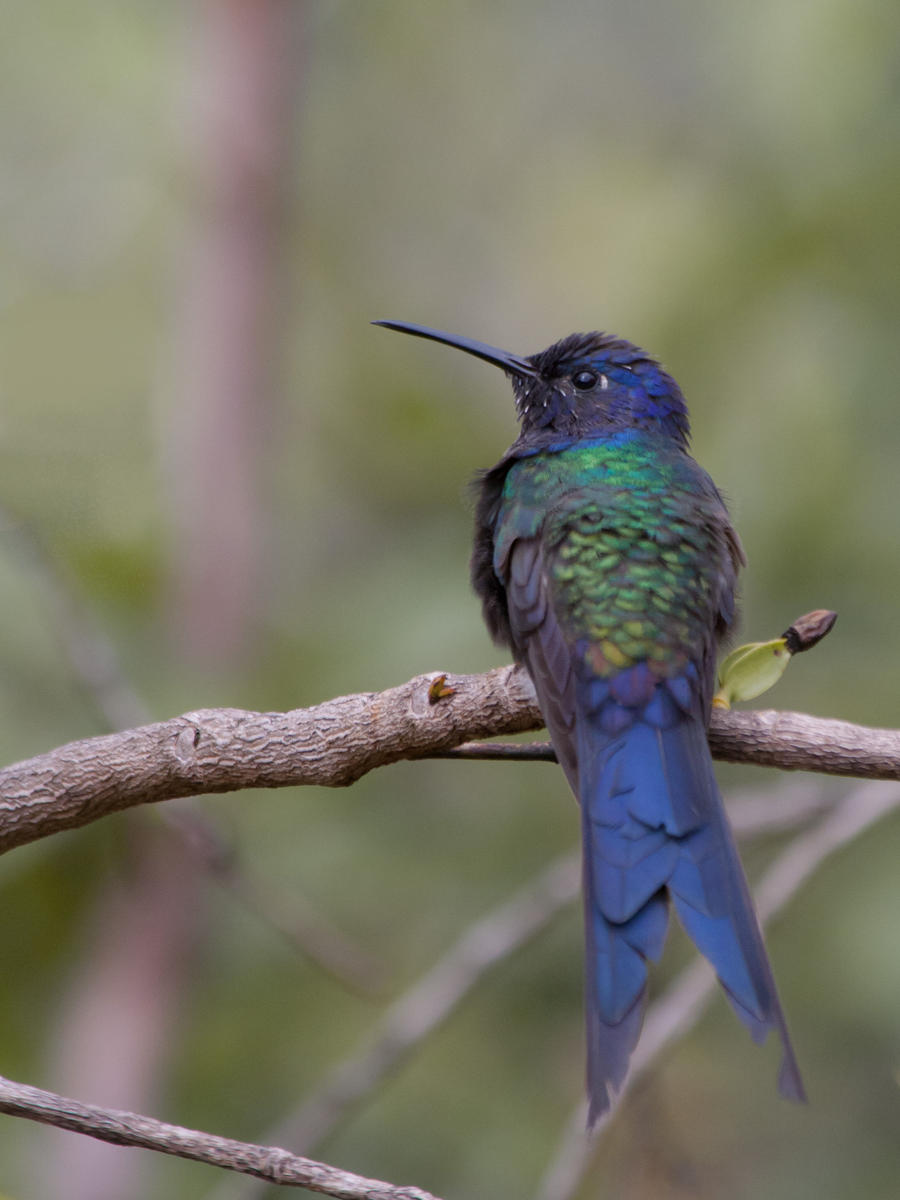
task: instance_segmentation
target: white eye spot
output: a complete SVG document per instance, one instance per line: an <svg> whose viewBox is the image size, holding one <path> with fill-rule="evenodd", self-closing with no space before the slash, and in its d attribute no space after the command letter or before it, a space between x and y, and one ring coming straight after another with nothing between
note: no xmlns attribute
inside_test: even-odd
<svg viewBox="0 0 900 1200"><path fill-rule="evenodd" d="M600 374L600 390L607 390L609 385L608 377L604 374Z"/></svg>

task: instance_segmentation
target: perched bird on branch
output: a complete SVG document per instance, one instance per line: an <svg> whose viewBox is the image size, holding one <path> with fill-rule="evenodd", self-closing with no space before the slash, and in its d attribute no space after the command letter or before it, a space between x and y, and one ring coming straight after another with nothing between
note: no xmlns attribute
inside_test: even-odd
<svg viewBox="0 0 900 1200"><path fill-rule="evenodd" d="M680 387L649 354L624 340L598 332L568 336L541 352L524 358L469 339L415 325L386 321L377 324L456 347L500 367L511 379L522 432L498 464L480 476L472 575L490 633L529 670L556 753L581 808L586 946L587 1079L590 1125L607 1110L624 1081L640 1031L647 994L647 959L657 960L664 944L670 900L690 937L713 966L735 1011L758 1042L775 1030L783 1046L779 1090L790 1099L804 1100L804 1090L761 933L714 774L706 736L714 687L717 647L735 622L735 580L745 556L714 482L688 454L689 418Z"/></svg>

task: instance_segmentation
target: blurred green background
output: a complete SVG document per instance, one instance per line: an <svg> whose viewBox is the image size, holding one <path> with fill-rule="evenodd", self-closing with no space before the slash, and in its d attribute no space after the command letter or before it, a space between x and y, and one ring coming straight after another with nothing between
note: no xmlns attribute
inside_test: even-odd
<svg viewBox="0 0 900 1200"><path fill-rule="evenodd" d="M839 610L837 631L762 703L896 727L900 337L900 10L887 0L763 0L751 6L684 0L455 3L47 0L6 7L0 50L0 739L8 763L147 712L154 720L206 705L280 709L392 685L427 670L479 671L504 660L489 643L467 581L469 476L497 459L515 433L511 400L501 375L461 355L371 328L372 317L423 322L529 353L574 330L604 328L636 340L666 361L691 403L695 452L729 497L751 564L743 579L745 638L771 637L814 606ZM291 790L209 798L200 807L235 853L238 879L264 880L281 912L310 907L379 965L381 994L357 996L311 963L198 865L156 813L129 814L10 853L1 861L0 1056L13 1078L246 1140L262 1139L356 1045L391 998L433 963L465 927L576 840L578 823L559 772L549 767L429 762L382 769L347 791ZM775 1099L775 1050L755 1051L722 1000L627 1102L578 1195L594 1197L888 1198L900 1180L900 936L897 918L898 822L873 830L828 863L770 932L769 945L813 1103L800 1111ZM580 914L575 907L488 978L405 1069L313 1152L347 1168L459 1198L531 1196L582 1089ZM0 1193L13 1197L201 1197L220 1183L215 1170L99 1144L0 1118ZM780 786L776 772L721 769L725 789ZM660 988L688 953L677 936L655 978ZM777 843L747 853L754 876Z"/></svg>

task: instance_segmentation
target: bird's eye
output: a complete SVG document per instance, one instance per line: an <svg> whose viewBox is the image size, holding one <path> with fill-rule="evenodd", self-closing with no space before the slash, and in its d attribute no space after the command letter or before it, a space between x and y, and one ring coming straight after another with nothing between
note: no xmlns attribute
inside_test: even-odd
<svg viewBox="0 0 900 1200"><path fill-rule="evenodd" d="M594 387L597 383L598 377L596 373L590 370L582 370L573 375L572 382L575 387L580 390L587 390Z"/></svg>

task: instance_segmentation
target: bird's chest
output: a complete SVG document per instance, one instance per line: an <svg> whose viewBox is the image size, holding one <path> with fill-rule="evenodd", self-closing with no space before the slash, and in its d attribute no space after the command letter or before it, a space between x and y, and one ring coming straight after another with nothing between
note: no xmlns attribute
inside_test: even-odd
<svg viewBox="0 0 900 1200"><path fill-rule="evenodd" d="M709 636L717 604L717 582L721 575L722 537L704 496L698 493L690 474L676 461L656 456L644 445L582 446L538 461L522 460L509 471L495 533L495 569L506 572L517 540L539 541L548 600L568 641L589 643L599 673L612 673L639 660L651 661L662 675L681 668Z"/></svg>

